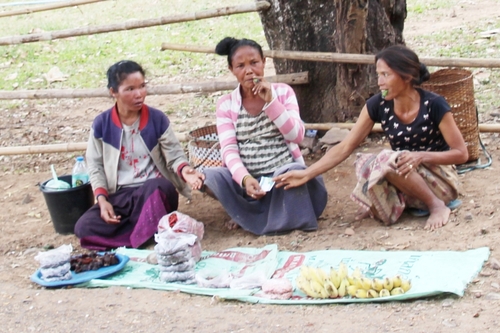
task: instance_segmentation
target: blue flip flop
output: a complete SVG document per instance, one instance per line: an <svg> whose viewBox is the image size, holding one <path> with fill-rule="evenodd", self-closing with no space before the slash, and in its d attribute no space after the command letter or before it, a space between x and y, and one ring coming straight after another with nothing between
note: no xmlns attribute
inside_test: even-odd
<svg viewBox="0 0 500 333"><path fill-rule="evenodd" d="M424 217L429 215L431 213L427 210L412 208L408 208L407 210L412 216L419 217ZM452 211L456 209L462 205L462 201L458 199L456 199L451 201L450 201L447 207L451 209Z"/></svg>

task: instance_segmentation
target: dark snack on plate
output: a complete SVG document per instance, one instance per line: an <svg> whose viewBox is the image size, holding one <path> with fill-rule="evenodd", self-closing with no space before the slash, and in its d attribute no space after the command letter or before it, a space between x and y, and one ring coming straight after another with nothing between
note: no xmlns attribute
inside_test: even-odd
<svg viewBox="0 0 500 333"><path fill-rule="evenodd" d="M71 270L77 273L92 270L97 270L104 267L115 265L119 263L118 259L114 253L109 253L99 254L94 251L84 254L72 256L70 260Z"/></svg>

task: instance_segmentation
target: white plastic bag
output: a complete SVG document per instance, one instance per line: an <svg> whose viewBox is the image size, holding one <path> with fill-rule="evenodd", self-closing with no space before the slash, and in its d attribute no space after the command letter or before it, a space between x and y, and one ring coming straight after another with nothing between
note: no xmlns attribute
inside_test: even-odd
<svg viewBox="0 0 500 333"><path fill-rule="evenodd" d="M234 279L230 282L230 288L239 290L246 289L250 289L259 288L267 281L267 277L264 271L256 271L248 275L244 275L240 278Z"/></svg>
<svg viewBox="0 0 500 333"><path fill-rule="evenodd" d="M197 263L200 260L202 251L200 242L198 240L196 235L187 233L177 232L170 228L168 228L157 234L155 234L155 240L157 243L155 246L155 251L158 256L158 263L160 264L160 256L165 256L161 258L167 260L166 256L172 255L172 264L183 262L188 260L193 257ZM190 254L185 256L185 260L182 260L181 253L184 251Z"/></svg>
<svg viewBox="0 0 500 333"><path fill-rule="evenodd" d="M184 233L193 234L197 236L199 241L203 240L204 230L204 224L185 214L181 213L177 211L175 211L166 215L161 218L158 224L158 232L161 233L167 229L171 229L176 232Z"/></svg>
<svg viewBox="0 0 500 333"><path fill-rule="evenodd" d="M44 252L40 252L33 258L40 263L40 268L47 268L56 267L64 264L70 261L71 253L73 249L71 244L61 245L60 247Z"/></svg>
<svg viewBox="0 0 500 333"><path fill-rule="evenodd" d="M215 273L205 269L201 271L197 272L195 279L198 286L206 288L229 288L230 284L233 279L233 274L226 270L224 270Z"/></svg>

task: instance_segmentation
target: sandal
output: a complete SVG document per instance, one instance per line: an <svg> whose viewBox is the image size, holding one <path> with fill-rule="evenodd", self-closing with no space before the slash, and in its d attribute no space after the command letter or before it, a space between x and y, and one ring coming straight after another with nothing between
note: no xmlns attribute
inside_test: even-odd
<svg viewBox="0 0 500 333"><path fill-rule="evenodd" d="M430 211L421 209L413 208L408 208L407 210L412 216L419 217L424 217L430 215ZM458 199L457 199L450 201L447 206L452 211L453 211L458 208L462 205L462 201Z"/></svg>

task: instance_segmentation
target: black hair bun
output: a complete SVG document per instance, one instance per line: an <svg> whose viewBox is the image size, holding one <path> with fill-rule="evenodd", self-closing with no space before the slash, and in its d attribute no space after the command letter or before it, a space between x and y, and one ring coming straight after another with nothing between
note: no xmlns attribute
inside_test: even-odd
<svg viewBox="0 0 500 333"><path fill-rule="evenodd" d="M229 55L230 52L233 46L239 42L240 41L232 37L226 37L220 41L217 45L215 49L216 54L221 55Z"/></svg>
<svg viewBox="0 0 500 333"><path fill-rule="evenodd" d="M421 63L420 64L420 70L419 72L420 76L420 80L419 84L423 83L424 82L429 80L430 78L430 74L425 64Z"/></svg>

